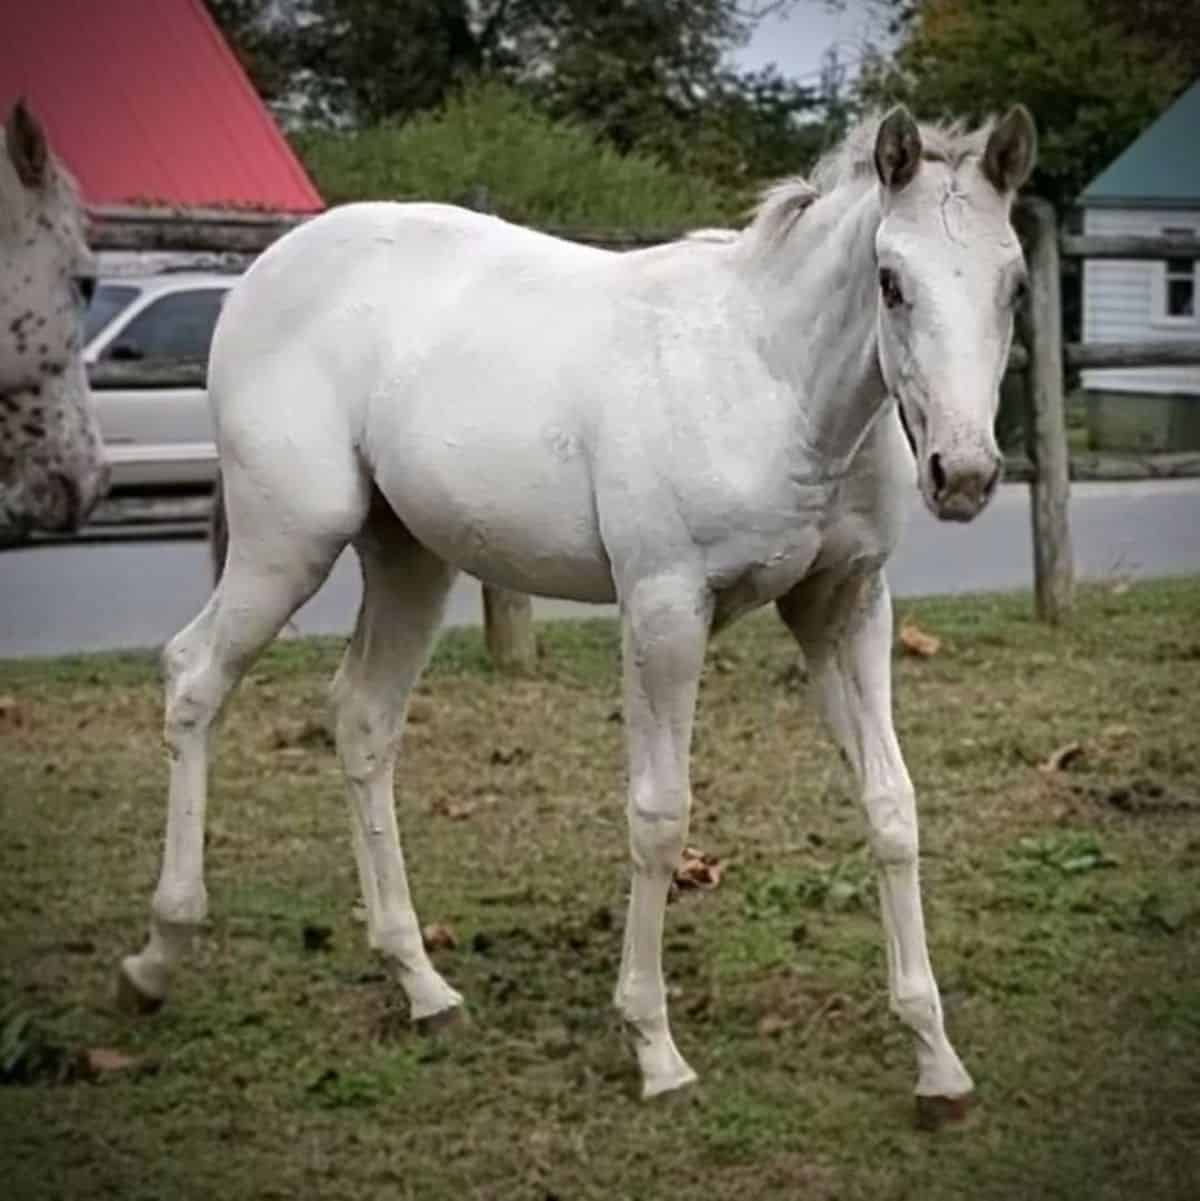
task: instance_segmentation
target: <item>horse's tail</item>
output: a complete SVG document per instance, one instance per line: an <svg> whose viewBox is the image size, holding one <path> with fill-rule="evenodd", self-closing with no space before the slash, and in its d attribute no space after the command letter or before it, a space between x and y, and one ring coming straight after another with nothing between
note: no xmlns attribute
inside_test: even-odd
<svg viewBox="0 0 1200 1201"><path fill-rule="evenodd" d="M224 491L222 478L218 468L214 485L214 491L209 523L209 545L213 574L214 587L220 582L224 569L228 547L229 535L224 499Z"/></svg>

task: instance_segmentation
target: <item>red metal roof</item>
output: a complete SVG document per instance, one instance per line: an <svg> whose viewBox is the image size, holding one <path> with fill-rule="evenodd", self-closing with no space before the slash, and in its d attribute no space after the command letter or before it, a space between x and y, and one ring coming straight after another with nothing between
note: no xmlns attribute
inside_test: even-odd
<svg viewBox="0 0 1200 1201"><path fill-rule="evenodd" d="M53 146L79 180L88 205L151 204L248 207L300 212L320 210L324 203L200 0L0 0L0 124L16 97L23 95L46 128Z"/></svg>

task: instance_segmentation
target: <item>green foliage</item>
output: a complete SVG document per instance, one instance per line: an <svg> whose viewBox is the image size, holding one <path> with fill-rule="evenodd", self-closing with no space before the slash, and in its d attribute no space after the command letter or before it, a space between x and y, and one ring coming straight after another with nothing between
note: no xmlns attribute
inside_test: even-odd
<svg viewBox="0 0 1200 1201"><path fill-rule="evenodd" d="M759 920L792 916L802 909L822 909L836 911L863 908L869 904L874 890L873 870L864 852L839 860L830 865L775 872L747 888L745 902L748 916Z"/></svg>
<svg viewBox="0 0 1200 1201"><path fill-rule="evenodd" d="M814 109L815 94L772 70L742 73L728 67L727 53L745 40L764 9L788 9L796 0L757 4L728 0L659 0L652 4L610 0L296 0L207 0L210 10L233 44L257 88L291 125L363 129L439 109L461 89L485 79L500 80L521 91L550 116L584 122L619 151L646 151L680 170L700 171L719 181L757 179L800 169L813 138L814 125L798 126L795 116Z"/></svg>
<svg viewBox="0 0 1200 1201"><path fill-rule="evenodd" d="M985 117L1021 100L1034 114L1040 133L1039 163L1030 188L1062 207L1070 206L1084 186L1155 118L1189 80L1189 68L1183 52L1113 18L1114 6L1106 0L1014 0L1000 5L988 0L928 0L906 21L904 39L893 61L878 60L864 73L859 92L864 103L908 102L921 117Z"/></svg>
<svg viewBox="0 0 1200 1201"><path fill-rule="evenodd" d="M1119 865L1119 860L1105 851L1094 833L1089 832L1066 832L1021 838L1013 852L1013 868L1021 874L1036 876L1048 874L1070 876Z"/></svg>
<svg viewBox="0 0 1200 1201"><path fill-rule="evenodd" d="M745 207L746 196L701 178L686 176L647 156L619 153L578 122L549 120L514 89L492 83L476 85L453 97L441 111L420 115L402 124L385 123L355 132L309 131L295 136L295 144L327 202L331 204L355 199L412 198L458 202L468 201L478 187L486 188L494 211L525 223L646 229L671 229L732 219Z"/></svg>

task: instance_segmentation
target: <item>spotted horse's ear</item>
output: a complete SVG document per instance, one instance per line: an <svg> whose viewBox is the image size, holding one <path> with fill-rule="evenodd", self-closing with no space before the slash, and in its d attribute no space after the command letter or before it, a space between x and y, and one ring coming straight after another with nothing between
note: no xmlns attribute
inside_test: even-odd
<svg viewBox="0 0 1200 1201"><path fill-rule="evenodd" d="M877 131L874 153L874 161L877 174L884 187L894 191L904 188L916 175L922 157L922 144L919 129L909 110L904 105L898 105L885 116Z"/></svg>
<svg viewBox="0 0 1200 1201"><path fill-rule="evenodd" d="M14 105L5 126L5 138L7 154L21 182L29 189L38 188L45 182L48 173L49 155L47 140L41 125L27 107L22 99L18 99Z"/></svg>

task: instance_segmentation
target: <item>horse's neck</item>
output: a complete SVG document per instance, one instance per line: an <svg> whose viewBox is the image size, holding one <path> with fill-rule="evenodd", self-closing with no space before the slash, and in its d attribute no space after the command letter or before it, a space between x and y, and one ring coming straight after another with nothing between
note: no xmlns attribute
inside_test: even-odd
<svg viewBox="0 0 1200 1201"><path fill-rule="evenodd" d="M844 199L832 196L816 203L799 221L770 272L772 329L767 345L775 375L795 382L802 441L813 454L836 469L847 466L882 409L887 394L878 363L876 326L877 292L874 239L881 215L873 188L847 208Z"/></svg>

